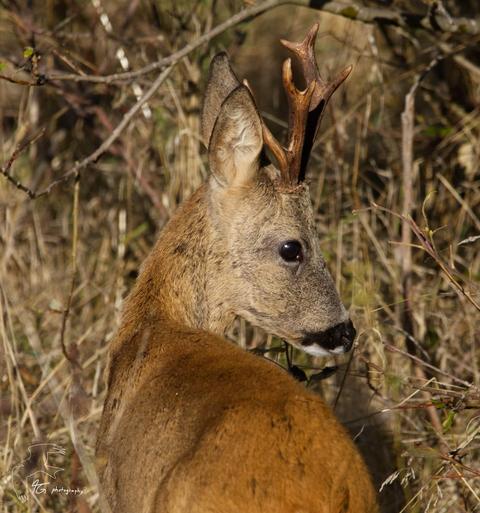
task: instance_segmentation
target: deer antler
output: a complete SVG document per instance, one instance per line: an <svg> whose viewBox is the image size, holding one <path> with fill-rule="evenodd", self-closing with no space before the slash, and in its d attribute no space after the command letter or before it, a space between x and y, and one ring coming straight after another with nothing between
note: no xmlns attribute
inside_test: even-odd
<svg viewBox="0 0 480 513"><path fill-rule="evenodd" d="M282 184L288 186L294 186L304 179L306 168L311 150L327 103L332 95L339 86L350 74L352 66L349 66L342 71L331 81L325 81L321 78L315 58L314 47L319 25L315 23L301 43L297 43L281 40L281 43L295 55L299 61L307 86L303 91L296 88L293 81L291 59L287 59L283 64L282 75L283 85L287 95L289 108L289 122L287 147L283 147L269 130L264 121L262 121L264 142L271 151L277 161L280 171Z"/></svg>

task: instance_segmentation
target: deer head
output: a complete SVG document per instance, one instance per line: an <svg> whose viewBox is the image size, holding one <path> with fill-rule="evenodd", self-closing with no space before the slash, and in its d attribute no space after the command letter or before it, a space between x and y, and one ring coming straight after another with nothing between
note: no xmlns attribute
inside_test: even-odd
<svg viewBox="0 0 480 513"><path fill-rule="evenodd" d="M211 171L208 207L217 244L224 248L222 269L229 275L223 282L221 297L225 308L313 355L341 353L350 349L355 335L355 330L340 299L321 253L321 245L316 229L308 187L304 180L309 156L326 104L333 93L349 74L352 67L347 68L331 81L324 81L320 76L314 54L314 45L318 27L315 23L302 43L281 42L298 58L307 84L304 90L297 89L293 82L291 60L287 59L283 66L283 84L288 98L289 112L288 144L284 147L275 139L256 109L255 102L248 84L241 84L231 68L226 53L219 54L212 60L202 114L202 134L208 148L208 158ZM263 150L266 145L277 162L264 165Z"/></svg>

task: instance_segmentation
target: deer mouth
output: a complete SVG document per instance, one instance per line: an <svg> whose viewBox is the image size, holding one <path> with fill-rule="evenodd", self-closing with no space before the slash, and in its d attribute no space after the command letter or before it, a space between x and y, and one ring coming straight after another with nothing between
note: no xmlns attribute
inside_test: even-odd
<svg viewBox="0 0 480 513"><path fill-rule="evenodd" d="M351 350L356 335L356 331L352 323L349 319L348 321L338 324L324 331L318 332L307 332L300 341L301 347L306 353L315 356L325 356L345 353Z"/></svg>

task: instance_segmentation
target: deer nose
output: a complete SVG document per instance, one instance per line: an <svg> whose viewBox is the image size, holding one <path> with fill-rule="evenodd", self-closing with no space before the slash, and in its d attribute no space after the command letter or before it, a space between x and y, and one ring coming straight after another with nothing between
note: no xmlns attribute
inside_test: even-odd
<svg viewBox="0 0 480 513"><path fill-rule="evenodd" d="M351 350L354 340L356 336L356 331L353 324L351 320L345 322L337 325L331 328L332 332L331 335L336 344L336 347L342 346L345 353Z"/></svg>
<svg viewBox="0 0 480 513"><path fill-rule="evenodd" d="M312 354L328 354L333 353L338 354L350 351L351 348L356 335L356 331L350 319L348 321L338 324L322 332L314 332L306 333L301 343L305 351Z"/></svg>

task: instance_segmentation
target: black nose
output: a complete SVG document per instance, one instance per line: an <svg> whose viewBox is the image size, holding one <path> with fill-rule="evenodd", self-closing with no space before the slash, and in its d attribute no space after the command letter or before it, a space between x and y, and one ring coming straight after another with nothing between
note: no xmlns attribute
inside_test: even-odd
<svg viewBox="0 0 480 513"><path fill-rule="evenodd" d="M337 325L331 328L332 332L331 335L336 343L336 347L343 346L345 352L350 351L356 336L356 331L351 320L345 322Z"/></svg>
<svg viewBox="0 0 480 513"><path fill-rule="evenodd" d="M349 320L334 326L323 332L307 333L302 340L302 345L309 346L316 344L328 351L343 349L341 352L348 352L351 348L356 335L356 331L352 322Z"/></svg>

